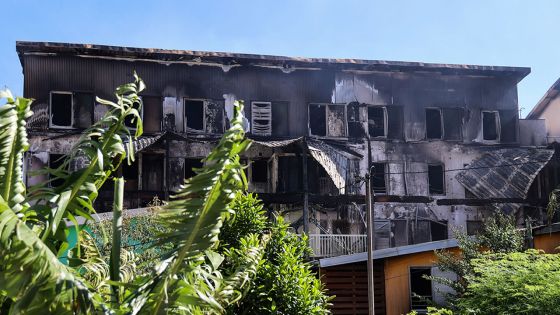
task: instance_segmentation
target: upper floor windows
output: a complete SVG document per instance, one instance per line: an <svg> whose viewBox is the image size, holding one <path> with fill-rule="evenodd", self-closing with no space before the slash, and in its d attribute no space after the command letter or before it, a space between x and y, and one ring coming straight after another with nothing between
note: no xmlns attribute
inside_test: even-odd
<svg viewBox="0 0 560 315"><path fill-rule="evenodd" d="M251 120L252 134L260 136L270 136L272 133L272 106L271 102L251 102Z"/></svg>
<svg viewBox="0 0 560 315"><path fill-rule="evenodd" d="M445 194L445 172L443 164L428 164L428 186L430 195L441 195Z"/></svg>
<svg viewBox="0 0 560 315"><path fill-rule="evenodd" d="M428 108L425 110L426 126L426 139L442 139L444 130L443 129L443 121L442 112L440 108Z"/></svg>
<svg viewBox="0 0 560 315"><path fill-rule="evenodd" d="M368 132L370 137L387 137L387 112L385 107L379 106L368 106L367 110L368 118Z"/></svg>
<svg viewBox="0 0 560 315"><path fill-rule="evenodd" d="M309 121L309 131L311 135L325 137L347 137L346 110L346 106L339 104L310 104L308 113Z"/></svg>
<svg viewBox="0 0 560 315"><path fill-rule="evenodd" d="M190 131L208 133L222 133L224 127L223 102L205 99L184 99L183 105L184 119L184 129L188 132Z"/></svg>
<svg viewBox="0 0 560 315"><path fill-rule="evenodd" d="M498 111L482 111L482 126L483 140L488 141L500 141L500 119Z"/></svg>
<svg viewBox="0 0 560 315"><path fill-rule="evenodd" d="M51 128L86 128L92 125L93 118L93 110L94 98L92 93L82 92L53 91L50 93L49 112L49 124Z"/></svg>

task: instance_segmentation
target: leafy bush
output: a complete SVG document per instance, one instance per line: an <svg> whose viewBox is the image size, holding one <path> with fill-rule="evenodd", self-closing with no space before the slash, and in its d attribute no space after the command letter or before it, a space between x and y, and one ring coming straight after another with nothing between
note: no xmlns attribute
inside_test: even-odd
<svg viewBox="0 0 560 315"><path fill-rule="evenodd" d="M329 297L325 294L323 286L312 270L311 264L305 261L311 251L307 244L307 236L302 237L289 231L288 225L284 223L282 217L278 217L275 223L268 222L259 200L252 194L237 194L236 199L231 205L237 215L226 221L219 237L229 244L234 244L236 238L242 239L247 233L258 234L271 234L266 246L264 255L257 268L257 274L246 296L228 309L228 314L245 314L249 315L284 314L288 315L311 314L328 314Z"/></svg>
<svg viewBox="0 0 560 315"><path fill-rule="evenodd" d="M468 286L467 291L458 303L460 313L489 314L560 314L560 255L553 254L545 254L532 249L523 253L519 252L504 254L486 254L472 261L475 274L468 276Z"/></svg>

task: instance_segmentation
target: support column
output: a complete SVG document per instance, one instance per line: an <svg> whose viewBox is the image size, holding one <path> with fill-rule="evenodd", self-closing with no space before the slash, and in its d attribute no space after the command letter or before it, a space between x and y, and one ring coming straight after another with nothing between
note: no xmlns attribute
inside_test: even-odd
<svg viewBox="0 0 560 315"><path fill-rule="evenodd" d="M307 146L305 140L303 140L301 148L302 148L302 181L303 195L303 225L304 233L309 234L309 220L308 187L308 183L307 160Z"/></svg>

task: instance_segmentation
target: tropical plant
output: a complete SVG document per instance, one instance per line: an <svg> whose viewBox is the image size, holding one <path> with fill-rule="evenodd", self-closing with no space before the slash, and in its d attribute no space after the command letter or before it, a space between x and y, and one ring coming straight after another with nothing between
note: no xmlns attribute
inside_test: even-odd
<svg viewBox="0 0 560 315"><path fill-rule="evenodd" d="M98 190L126 158L130 162L134 156L132 141L143 133L139 112L142 102L138 95L144 88L142 80L135 75L135 82L116 88L116 102L97 99L98 103L107 105L110 109L102 119L86 130L60 167L47 170L56 181L63 180L61 185L40 185L33 187L26 193L22 178L22 155L28 146L24 120L31 115L29 107L32 100L15 98L8 92L2 92L0 96L7 99L7 104L0 107L0 295L3 301L2 309L9 314L75 314L118 313L127 314L148 313L209 314L222 312L230 304L239 300L255 273L263 252L264 240L248 236L240 242L239 247L228 251L226 256L231 260L225 277L220 270L224 257L213 251L218 245L218 235L223 221L233 212L230 205L236 191L246 186L246 180L239 162L239 155L250 143L244 139L241 113L243 104L236 104L231 127L205 161L205 167L189 180L158 215L160 223L165 229L161 235L157 235L158 244L170 243L174 246L164 255L159 265L146 275L134 276L134 257L120 249L120 210L122 206L122 185L116 185L115 202L116 213L113 220L113 247L109 266L84 229L79 230L78 245L70 254L70 265L65 265L59 259L68 251L67 237L71 229L78 229L77 216L90 220L94 211L93 204ZM87 167L78 170L71 169L71 162L77 159L88 160ZM125 119L137 123L134 136L124 124ZM74 222L74 226L68 228L66 221Z"/></svg>
<svg viewBox="0 0 560 315"><path fill-rule="evenodd" d="M249 235L269 235L270 239L267 243L264 256L259 262L257 270L257 275L247 293L246 297L229 307L228 314L285 314L289 315L310 314L328 314L329 298L326 294L324 287L311 268L311 264L306 261L311 251L308 245L306 236L300 236L289 231L288 225L284 223L282 217L277 217L275 222L270 222L267 218L261 202L256 196L250 193L238 193L232 204L236 214L226 221L220 235L220 241L226 243L225 247L231 246L238 247L238 239L243 239Z"/></svg>

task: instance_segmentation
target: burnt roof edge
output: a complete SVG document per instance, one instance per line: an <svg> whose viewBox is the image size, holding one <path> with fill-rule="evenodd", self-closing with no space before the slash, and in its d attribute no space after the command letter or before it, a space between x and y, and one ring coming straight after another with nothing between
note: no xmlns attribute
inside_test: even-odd
<svg viewBox="0 0 560 315"><path fill-rule="evenodd" d="M94 57L106 57L149 60L164 62L182 62L217 63L227 65L257 65L281 67L316 67L320 68L335 67L351 70L378 71L431 71L449 74L498 75L507 75L515 77L519 81L531 72L531 68L525 67L491 66L456 64L449 64L414 62L355 59L311 58L279 56L220 52L215 52L184 50L175 50L87 44L48 42L16 41L16 50L23 66L22 55L30 53L47 53L74 55L88 55Z"/></svg>

